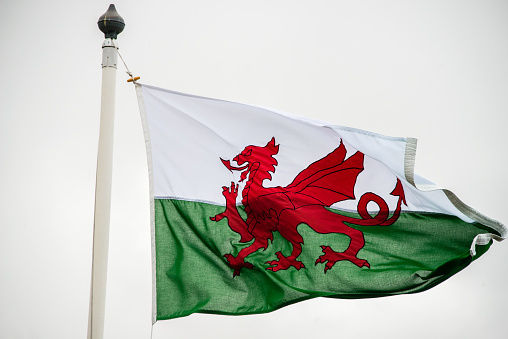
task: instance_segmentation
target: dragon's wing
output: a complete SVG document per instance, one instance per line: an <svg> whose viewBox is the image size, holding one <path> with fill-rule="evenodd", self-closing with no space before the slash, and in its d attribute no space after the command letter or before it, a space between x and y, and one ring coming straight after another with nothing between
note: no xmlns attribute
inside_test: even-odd
<svg viewBox="0 0 508 339"><path fill-rule="evenodd" d="M357 152L349 158L345 160L346 150L342 142L341 145L322 159L318 160L310 165L296 176L292 183L285 188L285 193L292 202L295 208L301 207L307 205L316 205L316 204L328 206L343 200L354 199L354 188L358 174L364 169L363 164L364 155L360 152Z"/></svg>

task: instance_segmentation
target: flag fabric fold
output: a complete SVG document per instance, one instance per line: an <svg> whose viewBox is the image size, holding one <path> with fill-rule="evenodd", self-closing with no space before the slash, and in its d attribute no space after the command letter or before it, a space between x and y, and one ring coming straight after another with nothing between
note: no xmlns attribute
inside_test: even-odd
<svg viewBox="0 0 508 339"><path fill-rule="evenodd" d="M186 316L195 312L238 315L270 312L286 305L314 297L365 298L419 292L430 288L454 275L488 250L493 240L506 239L507 231L504 225L483 215L461 202L452 192L441 188L413 173L416 145L416 139L392 137L304 118L265 108L179 93L138 83L136 87L146 141L150 178L153 274L153 321Z"/></svg>

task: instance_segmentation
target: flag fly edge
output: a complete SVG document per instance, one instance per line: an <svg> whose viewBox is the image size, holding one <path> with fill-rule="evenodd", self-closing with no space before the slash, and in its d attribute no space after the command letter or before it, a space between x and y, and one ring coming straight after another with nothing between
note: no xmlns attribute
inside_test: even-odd
<svg viewBox="0 0 508 339"><path fill-rule="evenodd" d="M422 185L415 182L415 174L414 169L416 157L417 139L413 138L407 138L404 163L404 174L407 181L416 188L421 191L426 192L436 190L441 190L452 204L461 212L468 217L495 230L500 236L490 233L477 236L472 243L470 252L473 257L476 255L475 245L484 245L488 243L493 239L501 241L507 238L508 234L508 230L502 223L487 216L472 208L463 202L451 191L433 184L431 185Z"/></svg>
<svg viewBox="0 0 508 339"><path fill-rule="evenodd" d="M388 137L375 133L337 125L326 125L340 134L342 132L357 132L372 135L370 136L392 139L398 141L403 141L405 146L403 169L403 173L396 173L404 177L410 185L422 192L441 191L452 205L461 213L473 220L490 228L499 235L491 233L479 235L474 240L471 245L470 253L473 258L476 254L475 245L486 245L493 239L501 241L508 237L508 230L502 223L485 215L469 206L463 202L451 191L429 182L419 183L414 170L415 166L417 145L417 139L409 137L405 138L396 138ZM370 153L360 144L349 138L348 141L352 146L376 159L376 155Z"/></svg>
<svg viewBox="0 0 508 339"><path fill-rule="evenodd" d="M151 254L152 276L152 325L156 323L157 315L156 274L155 240L155 220L154 197L153 171L152 152L151 142L145 106L142 93L142 88L140 84L135 84L135 86L142 125L146 151L148 169L149 183L150 219L151 245Z"/></svg>

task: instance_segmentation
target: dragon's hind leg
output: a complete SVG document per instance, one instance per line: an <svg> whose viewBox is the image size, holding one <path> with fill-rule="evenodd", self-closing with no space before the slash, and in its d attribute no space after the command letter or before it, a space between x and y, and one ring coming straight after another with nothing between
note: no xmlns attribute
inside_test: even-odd
<svg viewBox="0 0 508 339"><path fill-rule="evenodd" d="M366 267L370 268L369 264L366 260L360 259L354 254L348 253L348 249L344 253L334 251L331 247L322 245L321 247L324 254L319 257L316 261L316 265L319 263L324 263L326 262L324 270L325 274L337 261L346 260L350 261L359 267L367 266Z"/></svg>
<svg viewBox="0 0 508 339"><path fill-rule="evenodd" d="M344 234L350 238L350 243L347 249L343 252L336 252L329 246L321 246L324 254L319 257L316 261L316 264L321 263L325 263L325 273L334 266L337 261L346 260L351 262L360 267L370 267L369 263L365 260L357 258L358 253L363 247L365 243L364 237L362 232L347 225L344 222L341 215L332 212L320 206L310 206L305 208L307 214L312 216L305 221L314 231L324 234L335 233L339 233ZM302 208L300 212L304 212L304 208Z"/></svg>
<svg viewBox="0 0 508 339"><path fill-rule="evenodd" d="M301 261L296 260L296 257L298 257L302 251L301 244L297 243L298 244L293 244L293 251L291 255L287 257L283 255L280 251L276 253L278 260L267 261L266 263L273 266L265 268L268 270L275 271L281 270L285 270L292 266L299 270L306 267L304 265Z"/></svg>
<svg viewBox="0 0 508 339"><path fill-rule="evenodd" d="M300 219L295 218L295 210L285 210L280 214L278 227L277 229L282 237L291 243L293 249L291 254L286 257L280 251L276 253L278 260L267 261L266 263L272 266L267 268L267 270L276 271L285 270L291 267L295 267L298 270L305 267L303 263L296 258L301 254L302 251L303 237L298 233L297 228L300 223Z"/></svg>

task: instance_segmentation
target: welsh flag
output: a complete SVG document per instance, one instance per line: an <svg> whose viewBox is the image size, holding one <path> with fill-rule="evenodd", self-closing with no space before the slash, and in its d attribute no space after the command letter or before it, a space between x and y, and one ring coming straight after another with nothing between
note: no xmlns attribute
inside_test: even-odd
<svg viewBox="0 0 508 339"><path fill-rule="evenodd" d="M418 292L428 289L454 275L487 251L493 240L506 239L507 231L504 225L481 214L464 204L451 192L440 188L413 173L416 139L391 137L303 118L264 108L190 95L138 84L136 88L145 133L151 185L154 300L153 321L186 316L195 312L238 315L269 312L290 304L314 297L357 298L376 297Z"/></svg>

